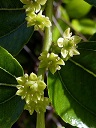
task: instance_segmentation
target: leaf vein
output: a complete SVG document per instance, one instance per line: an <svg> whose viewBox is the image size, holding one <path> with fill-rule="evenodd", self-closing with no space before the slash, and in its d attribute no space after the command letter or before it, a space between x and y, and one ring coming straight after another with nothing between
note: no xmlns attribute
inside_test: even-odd
<svg viewBox="0 0 96 128"><path fill-rule="evenodd" d="M68 89L64 83L60 74L60 72L58 72L59 77L61 81L61 82L65 88L68 93L72 98L73 99L82 107L86 110L90 112L92 114L96 116L96 114L90 110L84 105L79 102L78 99L76 99Z"/></svg>
<svg viewBox="0 0 96 128"><path fill-rule="evenodd" d="M96 74L85 67L81 65L75 61L71 59L70 60L70 61L84 70L95 77L96 77Z"/></svg>

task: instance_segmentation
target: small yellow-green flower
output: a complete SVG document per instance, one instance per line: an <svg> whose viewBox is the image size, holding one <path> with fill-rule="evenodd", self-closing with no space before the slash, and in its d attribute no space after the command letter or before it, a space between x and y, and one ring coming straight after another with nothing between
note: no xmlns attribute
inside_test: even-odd
<svg viewBox="0 0 96 128"><path fill-rule="evenodd" d="M36 2L29 4L27 4L23 6L26 12L27 13L32 12L36 12L36 13L40 11L41 6Z"/></svg>
<svg viewBox="0 0 96 128"><path fill-rule="evenodd" d="M24 5L25 3L24 8L27 10L25 11L30 11L33 12L31 11L38 12L39 12L41 8L42 7L40 6L45 4L47 0L20 0Z"/></svg>
<svg viewBox="0 0 96 128"><path fill-rule="evenodd" d="M25 109L29 111L31 115L35 109L36 112L43 111L47 110L46 109L47 104L48 106L49 100L47 97L44 97L44 89L46 88L46 84L45 84L43 80L42 82L42 76L37 77L37 75L33 73L31 73L29 77L28 74L23 75L25 76L19 77L17 79L17 83L18 81L19 85L17 85L17 89L18 89L16 93L16 95L22 96L20 97L25 100L26 104L25 105Z"/></svg>
<svg viewBox="0 0 96 128"><path fill-rule="evenodd" d="M33 2L30 0L19 0L24 4L31 4Z"/></svg>
<svg viewBox="0 0 96 128"><path fill-rule="evenodd" d="M79 55L80 54L78 50L75 48L77 48L77 44L80 42L81 38L78 36L72 36L72 33L70 33L70 28L69 28L67 29L66 29L63 35L63 37L62 37L57 40L57 44L59 47L60 49L61 47L61 54L64 60L67 60L71 57L73 57L73 55Z"/></svg>
<svg viewBox="0 0 96 128"><path fill-rule="evenodd" d="M42 68L49 69L53 75L57 70L59 70L62 68L58 65L65 65L64 61L56 54L52 53L47 53L49 52L45 51L42 53L41 54L40 58L39 56L40 63L39 68Z"/></svg>
<svg viewBox="0 0 96 128"><path fill-rule="evenodd" d="M26 104L25 105L24 109L28 110L30 114L31 116L32 114L34 111L34 110L39 113L40 112L45 112L46 110L46 105L47 107L49 103L49 99L46 97L42 96L42 98L36 102L37 101L34 101L30 100L30 102Z"/></svg>
<svg viewBox="0 0 96 128"><path fill-rule="evenodd" d="M50 27L51 25L51 23L48 17L44 17L46 16L42 15L42 12L40 12L37 14L34 13L34 12L31 12L27 13L27 18L26 16L27 24L28 27L33 26L35 27L35 30L42 29L40 30L44 30L45 27Z"/></svg>
<svg viewBox="0 0 96 128"><path fill-rule="evenodd" d="M29 27L34 26L34 29L37 30L39 29L44 30L45 27L50 27L51 25L51 23L48 17L45 17L45 15L42 15L41 5L44 5L45 4L47 0L20 0L24 5L24 7L26 11L26 16L27 26Z"/></svg>

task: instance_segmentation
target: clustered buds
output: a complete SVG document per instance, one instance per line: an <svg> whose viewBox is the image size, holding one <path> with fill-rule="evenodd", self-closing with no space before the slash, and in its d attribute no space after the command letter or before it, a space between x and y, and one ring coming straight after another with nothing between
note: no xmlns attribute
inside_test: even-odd
<svg viewBox="0 0 96 128"><path fill-rule="evenodd" d="M62 37L57 40L57 44L60 49L61 47L61 54L63 58L64 61L65 59L65 61L69 59L71 57L73 57L73 55L79 55L80 54L78 50L75 48L77 48L77 44L80 42L81 38L78 36L72 36L72 33L70 33L70 28L69 28L67 29L66 29L63 35L63 39Z"/></svg>
<svg viewBox="0 0 96 128"><path fill-rule="evenodd" d="M50 70L53 75L56 71L61 69L60 65L65 65L64 61L66 61L71 57L73 57L73 55L78 55L80 54L78 50L75 48L77 48L77 44L80 42L81 38L78 36L72 36L72 33L70 33L70 28L69 28L67 29L66 29L63 35L63 37L62 37L57 40L57 44L58 48L61 53L61 55L63 59L62 59L56 54L52 52L53 53L49 53L46 51L42 52L40 56L39 57L40 63L39 68L48 69Z"/></svg>
<svg viewBox="0 0 96 128"><path fill-rule="evenodd" d="M37 14L36 14L33 12L27 13L26 17L27 16L26 18L27 24L28 27L33 26L34 26L34 29L37 30L39 29L44 30L45 27L50 27L51 26L51 22L50 22L48 17L45 17L43 14L42 16L42 11L40 12Z"/></svg>
<svg viewBox="0 0 96 128"><path fill-rule="evenodd" d="M45 17L45 15L42 15L41 5L44 5L45 4L47 0L20 0L24 5L25 3L24 7L26 11L26 14L27 18L26 16L27 25L28 27L33 26L34 26L35 30L42 29L40 30L44 30L45 27L50 27L51 25L51 23L48 17Z"/></svg>
<svg viewBox="0 0 96 128"><path fill-rule="evenodd" d="M19 77L17 78L17 82L20 84L18 85L17 86L18 91L17 89L16 95L22 96L20 97L25 100L26 103L24 108L30 112L31 115L34 111L39 112L43 111L44 112L46 111L46 107L49 103L49 99L46 97L44 97L44 90L46 87L46 85L42 79L42 76L37 77L37 75L33 73L31 73L29 77L28 74L23 75L25 76ZM47 51L42 52L40 56L39 57L40 63L39 68L43 68L41 69L46 70L48 70L48 68L53 75L56 71L61 69L60 65L65 65L64 61L66 61L71 57L73 57L73 55L78 55L80 54L78 50L77 49L77 45L80 41L82 39L78 36L72 36L72 33L70 33L70 28L69 28L67 29L66 29L63 35L63 37L60 37L57 41L56 46L58 46L59 51L59 55L61 51L62 60L56 53L50 52L52 53L48 53ZM34 26L35 30L42 29L40 30L44 30L45 27L50 27L51 25L49 18L42 14L41 6L45 4L47 0L20 0L24 5L24 7L26 11L26 17L27 25L28 27L33 26Z"/></svg>
<svg viewBox="0 0 96 128"><path fill-rule="evenodd" d="M46 88L46 84L45 84L43 80L42 82L42 76L37 77L37 75L33 73L31 73L29 77L28 74L23 75L25 76L19 77L17 79L17 83L18 81L19 85L17 85L18 91L17 90L16 95L22 96L20 97L25 100L26 103L24 108L30 112L31 115L34 111L35 110L37 112L43 111L44 112L46 111L46 107L49 103L49 99L46 97L44 97L44 89Z"/></svg>
<svg viewBox="0 0 96 128"><path fill-rule="evenodd" d="M45 4L47 0L20 0L24 5L25 3L24 8L27 10L25 11L30 11L33 12L31 11L39 12L41 8L42 7L40 6Z"/></svg>
<svg viewBox="0 0 96 128"><path fill-rule="evenodd" d="M57 70L59 70L62 68L58 65L65 65L64 61L56 54L52 53L47 53L49 52L46 51L42 52L40 58L39 56L40 63L39 68L42 68L49 69L53 75Z"/></svg>

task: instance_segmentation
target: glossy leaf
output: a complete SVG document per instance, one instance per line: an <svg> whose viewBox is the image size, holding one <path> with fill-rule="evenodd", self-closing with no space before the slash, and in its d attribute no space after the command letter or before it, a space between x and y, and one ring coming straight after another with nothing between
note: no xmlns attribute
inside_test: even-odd
<svg viewBox="0 0 96 128"><path fill-rule="evenodd" d="M17 4L16 1L12 2L11 0L7 3L2 1L1 3L0 1L0 5L2 8L0 10L0 32L1 30L0 35L0 46L1 46L8 50L11 54L16 55L23 47L27 42L28 44L28 42L32 35L33 31L33 27L27 28L27 26L25 20L25 13L23 9L18 7L21 7L19 6L21 2L20 1L18 2L17 0ZM11 5L13 4L12 8L10 10L10 5ZM16 8L14 5L15 5L16 2Z"/></svg>
<svg viewBox="0 0 96 128"><path fill-rule="evenodd" d="M92 5L96 6L96 0L84 0L87 2Z"/></svg>
<svg viewBox="0 0 96 128"><path fill-rule="evenodd" d="M49 92L49 96L56 111L61 118L68 123L69 123L74 126L76 126L82 128L95 128L96 126L96 86L95 88L96 82L96 42L86 42L88 43L83 43L79 44L79 48L77 49L81 52L80 56L77 56L71 59L70 61L66 62L66 65L62 67L62 69L53 76L52 74L49 74L48 83Z"/></svg>
<svg viewBox="0 0 96 128"><path fill-rule="evenodd" d="M3 128L11 128L11 127L17 119L17 117L19 117L23 109L24 103L25 102L21 102L23 101L19 98L21 97L14 96L9 100L11 101L7 101L4 103L0 104L0 111L1 109L0 114L0 127Z"/></svg>
<svg viewBox="0 0 96 128"><path fill-rule="evenodd" d="M14 59L16 58L13 58L11 54L9 54L6 50L1 47L0 48L0 127L3 128L11 128L12 124L17 120L23 110L24 105L24 101L22 101L20 97L15 95L16 91L17 91L16 87L17 83L16 79L17 75L18 77L23 75L23 70L19 63Z"/></svg>
<svg viewBox="0 0 96 128"><path fill-rule="evenodd" d="M2 38L4 36L9 35L7 34L14 32L12 31L16 31L14 30L19 28L17 27L20 27L22 24L23 23L25 22L25 15L24 10L13 10L15 11L11 10L0 10L0 37Z"/></svg>
<svg viewBox="0 0 96 128"><path fill-rule="evenodd" d="M17 77L21 76L22 74L23 76L23 69L19 63L18 63L16 59L12 57L12 55L7 52L9 51L7 51L0 46L0 67L2 68L13 75Z"/></svg>

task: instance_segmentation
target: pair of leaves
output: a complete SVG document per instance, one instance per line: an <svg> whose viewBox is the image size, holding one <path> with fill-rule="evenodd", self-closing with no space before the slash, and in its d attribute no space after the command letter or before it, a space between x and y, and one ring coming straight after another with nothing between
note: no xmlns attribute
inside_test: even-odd
<svg viewBox="0 0 96 128"><path fill-rule="evenodd" d="M49 96L56 111L61 118L68 123L69 123L74 126L85 128L95 128L96 126L96 86L95 88L96 84L96 42L92 41L88 42L79 44L79 48L78 49L80 53L80 55L73 58L67 62L65 66L63 66L61 70L53 76L53 75L49 73L48 84L48 86Z"/></svg>

